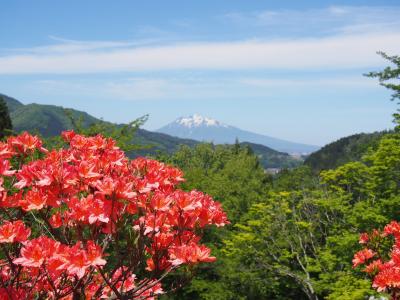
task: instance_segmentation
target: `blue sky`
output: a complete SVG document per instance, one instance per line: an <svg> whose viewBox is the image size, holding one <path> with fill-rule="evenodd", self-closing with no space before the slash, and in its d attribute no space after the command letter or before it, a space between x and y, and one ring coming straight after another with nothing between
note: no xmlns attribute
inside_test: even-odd
<svg viewBox="0 0 400 300"><path fill-rule="evenodd" d="M322 145L345 135L392 128L391 114L396 108L395 103L389 101L390 93L378 85L375 80L363 77L363 73L387 66L375 51L382 50L390 54L400 54L400 5L398 1L163 1L16 1L1 1L0 20L0 91L27 103L33 102L59 105L80 109L109 121L126 122L148 113L151 117L144 127L152 131L181 116L199 113L247 130L294 141Z"/></svg>

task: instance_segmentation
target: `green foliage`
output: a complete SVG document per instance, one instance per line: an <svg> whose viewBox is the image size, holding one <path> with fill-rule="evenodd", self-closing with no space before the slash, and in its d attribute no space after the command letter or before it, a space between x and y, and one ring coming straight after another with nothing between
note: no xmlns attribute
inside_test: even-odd
<svg viewBox="0 0 400 300"><path fill-rule="evenodd" d="M305 165L292 169L285 169L280 172L275 176L275 180L273 181L274 191L306 191L314 189L318 186L319 182L318 178L314 175L310 167Z"/></svg>
<svg viewBox="0 0 400 300"><path fill-rule="evenodd" d="M344 194L351 195L353 199L353 202L357 202L361 197L364 197L367 192L366 187L366 178L368 178L368 167L364 164L360 162L352 162L341 166L334 170L330 170L321 172L322 182L327 184L329 189Z"/></svg>
<svg viewBox="0 0 400 300"><path fill-rule="evenodd" d="M288 192L270 193L268 203L254 204L241 223L235 226L238 231L232 234L230 238L226 240L226 252L229 257L234 257L238 265L250 273L257 272L257 277L269 278L269 286L276 286L275 290L269 288L270 298L293 299L288 295L296 295L295 299L316 299L317 295L313 274L321 272L325 265L319 254L330 232L335 229L333 220L343 217L343 205L333 205L331 199L323 198L320 192L315 191L312 195L305 197L300 192ZM284 288L279 284L283 282L287 283ZM261 290L258 294L261 298Z"/></svg>
<svg viewBox="0 0 400 300"><path fill-rule="evenodd" d="M321 173L323 181L328 184L331 189L347 193L352 195L354 202L362 198L365 199L367 196L385 198L395 195L399 192L400 168L400 137L396 134L386 136L381 140L377 149L365 155L362 162L355 162L344 165L334 170L325 171Z"/></svg>
<svg viewBox="0 0 400 300"><path fill-rule="evenodd" d="M382 140L378 149L365 157L365 160L367 164L371 165L370 169L371 177L370 181L368 184L370 189L375 196L385 198L391 196L397 195L399 191L400 173L400 136L396 134L383 139Z"/></svg>
<svg viewBox="0 0 400 300"><path fill-rule="evenodd" d="M369 280L354 277L351 273L347 272L341 272L336 274L335 273L336 277L327 276L328 280L326 283L326 287L330 286L331 293L325 298L328 300L361 300L368 299L366 298L371 295L378 296L371 292L371 284Z"/></svg>
<svg viewBox="0 0 400 300"><path fill-rule="evenodd" d="M7 135L11 133L12 129L12 124L7 105L3 98L3 97L0 96L0 139L4 138Z"/></svg>

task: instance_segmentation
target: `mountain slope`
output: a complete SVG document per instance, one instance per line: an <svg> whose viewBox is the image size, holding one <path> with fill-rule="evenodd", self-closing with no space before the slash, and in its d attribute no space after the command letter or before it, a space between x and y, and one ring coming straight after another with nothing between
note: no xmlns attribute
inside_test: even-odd
<svg viewBox="0 0 400 300"><path fill-rule="evenodd" d="M266 168L279 168L277 169L286 168L293 168L302 164L303 160L299 158L294 157L286 153L277 151L266 146L258 144L244 142L239 144L242 146L246 146L250 147L254 154L256 155L263 166L266 166Z"/></svg>
<svg viewBox="0 0 400 300"><path fill-rule="evenodd" d="M361 158L367 151L371 147L376 147L383 136L389 132L384 131L383 132L365 133L357 134L342 138L323 147L306 158L304 164L310 166L314 172L319 172L322 170L332 169L349 162L354 161L359 161Z"/></svg>
<svg viewBox="0 0 400 300"><path fill-rule="evenodd" d="M285 152L294 154L306 153L310 153L319 149L318 146L304 144L292 142L259 134L247 131L228 125L222 123L216 120L195 114L195 115L188 117L183 117L179 118L173 122L168 124L156 131L183 138L188 138L203 141L213 142L218 144L233 143L237 139L241 141L249 142L264 145L281 152Z"/></svg>
<svg viewBox="0 0 400 300"><path fill-rule="evenodd" d="M65 113L65 109L62 107L51 105L29 104L25 105L13 98L0 94L7 104L13 124L14 130L18 132L26 130L35 133L39 133L45 137L57 135L64 130L73 128L70 118ZM172 153L179 149L179 145L186 145L192 147L200 142L189 139L184 139L157 132L153 132L142 129L138 129L133 142L137 144L147 146L146 148L135 152L132 156L143 155L153 155L159 152ZM292 167L302 162L295 159L285 153L279 152L262 145L258 145L250 143L243 143L251 148L258 157L265 168L281 168ZM82 118L83 126L88 126L93 123L104 122L84 112L76 110L69 109L74 119Z"/></svg>

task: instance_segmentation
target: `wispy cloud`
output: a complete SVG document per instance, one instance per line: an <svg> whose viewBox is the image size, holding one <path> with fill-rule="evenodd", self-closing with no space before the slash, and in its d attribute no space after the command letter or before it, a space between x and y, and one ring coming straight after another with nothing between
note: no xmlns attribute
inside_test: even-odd
<svg viewBox="0 0 400 300"><path fill-rule="evenodd" d="M277 88L281 89L283 87L290 88L288 87L303 88L337 88L341 89L348 88L376 88L376 82L367 78L365 78L361 76L343 76L339 78L337 77L314 78L304 79L277 79L254 77L246 78L242 78L238 81L242 84L259 88Z"/></svg>
<svg viewBox="0 0 400 300"><path fill-rule="evenodd" d="M118 99L131 100L171 99L172 97L178 98L188 94L187 93L191 88L191 84L180 82L175 80L159 78L132 78L127 80L107 82L104 86L104 90L105 94Z"/></svg>
<svg viewBox="0 0 400 300"><path fill-rule="evenodd" d="M36 80L25 88L36 94L42 94L50 96L56 96L60 94L72 97L78 95L85 98L102 100L115 99L130 101L155 100L182 100L227 99L234 100L244 96L263 99L267 95L283 95L292 94L293 88L298 92L307 92L318 89L330 89L341 90L349 88L375 89L379 88L375 81L361 76L347 76L339 78L335 76L330 76L307 78L286 78L257 77L223 78L208 78L204 77L190 78L185 76L176 78L166 77L139 77L85 81L61 79L57 80Z"/></svg>
<svg viewBox="0 0 400 300"><path fill-rule="evenodd" d="M236 85L241 84L240 81L223 79L217 81L203 78L182 78L160 77L133 77L114 80L86 81L82 82L75 80L37 80L26 86L26 89L32 91L36 94L38 93L55 96L60 94L74 96L78 94L82 97L92 98L96 98L100 100L116 99L128 101L155 100L185 100L202 99L212 97L220 99L228 98L232 97L232 93L226 92L227 88L232 89Z"/></svg>
<svg viewBox="0 0 400 300"><path fill-rule="evenodd" d="M357 6L331 6L326 8L302 10L272 10L258 11L250 13L232 12L221 17L227 21L237 26L249 28L261 28L267 32L277 31L281 34L298 34L302 32L312 36L330 33L338 33L371 32L394 31L398 30L400 23L398 16L400 13L400 7L379 7Z"/></svg>
<svg viewBox="0 0 400 300"><path fill-rule="evenodd" d="M136 39L133 41L81 41L61 38L53 36L49 36L49 39L53 41L53 44L35 47L27 48L0 49L0 58L15 55L38 55L36 56L63 55L81 53L92 53L98 51L104 51L130 48L135 47L140 47L158 44L163 40L159 38Z"/></svg>

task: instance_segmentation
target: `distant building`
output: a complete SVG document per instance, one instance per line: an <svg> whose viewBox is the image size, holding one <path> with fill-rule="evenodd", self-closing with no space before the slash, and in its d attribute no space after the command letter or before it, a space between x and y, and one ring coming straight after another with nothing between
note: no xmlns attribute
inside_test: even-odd
<svg viewBox="0 0 400 300"><path fill-rule="evenodd" d="M266 170L265 168L265 173L269 174L274 175L278 174L282 169L280 168L267 168Z"/></svg>

